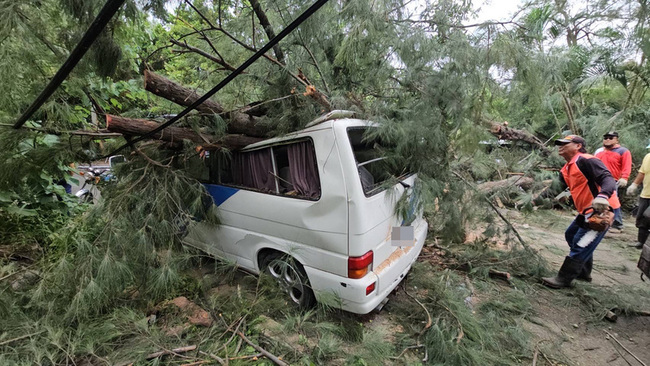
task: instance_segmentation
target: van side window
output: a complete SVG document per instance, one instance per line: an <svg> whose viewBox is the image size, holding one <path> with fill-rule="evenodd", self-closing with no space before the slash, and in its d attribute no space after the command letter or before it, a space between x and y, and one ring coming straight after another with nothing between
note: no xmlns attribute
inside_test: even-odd
<svg viewBox="0 0 650 366"><path fill-rule="evenodd" d="M359 177L363 191L366 196L371 196L384 190L383 183L392 178L398 178L410 175L403 167L398 167L392 166L384 157L385 152L391 148L378 139L372 139L367 137L367 131L374 127L352 127L347 129L348 135L350 141L357 166Z"/></svg>
<svg viewBox="0 0 650 366"><path fill-rule="evenodd" d="M321 190L314 147L312 140L301 140L251 151L234 152L230 155L214 152L205 162L210 171L209 183L236 186L266 193L313 200L319 200Z"/></svg>
<svg viewBox="0 0 650 366"><path fill-rule="evenodd" d="M274 176L276 173L274 168L272 151L271 148L263 149L240 153L237 152L232 155L231 169L234 185L250 188L264 192L276 192L276 181Z"/></svg>
<svg viewBox="0 0 650 366"><path fill-rule="evenodd" d="M316 156L312 141L308 140L286 145L287 150L289 174L290 179L289 183L293 186L298 196L306 197L312 199L318 199L320 196L320 182L318 173Z"/></svg>

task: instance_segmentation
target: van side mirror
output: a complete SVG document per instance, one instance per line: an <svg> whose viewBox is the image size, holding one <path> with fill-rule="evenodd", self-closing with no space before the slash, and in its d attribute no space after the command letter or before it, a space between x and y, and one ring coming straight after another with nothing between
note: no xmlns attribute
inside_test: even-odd
<svg viewBox="0 0 650 366"><path fill-rule="evenodd" d="M124 156L122 155L117 155L109 157L109 164L110 168L112 168L121 163L124 163L126 160Z"/></svg>

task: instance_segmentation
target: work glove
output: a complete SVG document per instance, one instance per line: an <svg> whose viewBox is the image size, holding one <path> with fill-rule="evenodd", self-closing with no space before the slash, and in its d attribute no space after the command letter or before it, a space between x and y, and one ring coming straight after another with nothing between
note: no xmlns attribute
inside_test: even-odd
<svg viewBox="0 0 650 366"><path fill-rule="evenodd" d="M638 186L637 184L633 183L627 188L626 193L626 195L633 195L637 192Z"/></svg>
<svg viewBox="0 0 650 366"><path fill-rule="evenodd" d="M593 207L594 211L598 212L602 212L607 211L609 207L609 204L608 199L602 196L597 196L592 202L591 206Z"/></svg>
<svg viewBox="0 0 650 366"><path fill-rule="evenodd" d="M628 182L628 180L624 178L622 178L618 180L618 186L619 188L623 188L627 186Z"/></svg>

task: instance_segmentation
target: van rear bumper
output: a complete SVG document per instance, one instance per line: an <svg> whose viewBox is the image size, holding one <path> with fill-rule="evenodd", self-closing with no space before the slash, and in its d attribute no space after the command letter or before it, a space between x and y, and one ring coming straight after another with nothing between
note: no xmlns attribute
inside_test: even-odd
<svg viewBox="0 0 650 366"><path fill-rule="evenodd" d="M397 249L392 257L380 265L361 279L351 279L326 272L310 267L304 267L319 302L357 314L367 314L377 307L397 286L406 275L417 258L422 249L427 235L428 225L424 219L419 219L415 228L415 242L414 246ZM366 288L375 282L375 290L366 296ZM381 292L378 291L381 286Z"/></svg>

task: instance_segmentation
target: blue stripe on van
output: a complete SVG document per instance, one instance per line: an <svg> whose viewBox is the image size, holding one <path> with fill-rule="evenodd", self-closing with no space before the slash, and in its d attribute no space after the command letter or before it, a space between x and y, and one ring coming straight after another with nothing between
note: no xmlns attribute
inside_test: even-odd
<svg viewBox="0 0 650 366"><path fill-rule="evenodd" d="M235 188L218 185L210 184L203 184L212 197L216 205L219 206L227 200L232 196L240 190Z"/></svg>

